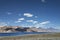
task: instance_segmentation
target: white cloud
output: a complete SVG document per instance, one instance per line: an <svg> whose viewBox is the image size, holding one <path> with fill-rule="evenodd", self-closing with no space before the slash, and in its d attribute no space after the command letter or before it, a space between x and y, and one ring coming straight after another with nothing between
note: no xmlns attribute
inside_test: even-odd
<svg viewBox="0 0 60 40"><path fill-rule="evenodd" d="M35 24L39 21L30 20L27 20L27 22L31 22L31 23Z"/></svg>
<svg viewBox="0 0 60 40"><path fill-rule="evenodd" d="M4 22L0 22L0 26L7 26L7 23Z"/></svg>
<svg viewBox="0 0 60 40"><path fill-rule="evenodd" d="M29 17L31 17L34 16L30 13L24 13L24 16Z"/></svg>
<svg viewBox="0 0 60 40"><path fill-rule="evenodd" d="M27 22L33 22L33 20L27 20Z"/></svg>
<svg viewBox="0 0 60 40"><path fill-rule="evenodd" d="M38 23L38 21L33 21L33 25L34 24Z"/></svg>
<svg viewBox="0 0 60 40"><path fill-rule="evenodd" d="M6 14L10 15L13 14L9 12Z"/></svg>
<svg viewBox="0 0 60 40"><path fill-rule="evenodd" d="M45 0L40 0L43 2L45 2Z"/></svg>
<svg viewBox="0 0 60 40"><path fill-rule="evenodd" d="M19 23L23 21L24 20L26 20L24 18L20 18L16 21L15 22L15 23Z"/></svg>
<svg viewBox="0 0 60 40"><path fill-rule="evenodd" d="M22 18L19 18L20 19L17 19L21 21L26 19Z"/></svg>
<svg viewBox="0 0 60 40"><path fill-rule="evenodd" d="M36 15L35 18L38 18Z"/></svg>
<svg viewBox="0 0 60 40"><path fill-rule="evenodd" d="M20 20L16 21L15 22L15 23L19 23L23 21L18 21Z"/></svg>
<svg viewBox="0 0 60 40"><path fill-rule="evenodd" d="M50 21L45 21L43 22L39 23L42 25L50 23Z"/></svg>
<svg viewBox="0 0 60 40"><path fill-rule="evenodd" d="M38 23L34 25L34 26L38 28L39 27L45 27L48 23L49 25L50 21L43 21L45 22Z"/></svg>

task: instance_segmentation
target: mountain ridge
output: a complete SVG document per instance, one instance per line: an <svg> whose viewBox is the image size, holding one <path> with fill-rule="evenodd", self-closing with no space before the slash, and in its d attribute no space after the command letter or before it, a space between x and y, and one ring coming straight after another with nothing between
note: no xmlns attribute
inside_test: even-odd
<svg viewBox="0 0 60 40"><path fill-rule="evenodd" d="M33 27L29 28L31 27L27 27L15 26L2 26L4 27L0 27L0 33L11 32L59 32L60 30L52 28L45 29L43 28L39 28Z"/></svg>

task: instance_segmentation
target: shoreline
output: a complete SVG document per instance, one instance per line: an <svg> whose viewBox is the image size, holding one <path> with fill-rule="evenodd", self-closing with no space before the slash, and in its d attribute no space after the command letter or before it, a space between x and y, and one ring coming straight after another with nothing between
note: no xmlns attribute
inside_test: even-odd
<svg viewBox="0 0 60 40"><path fill-rule="evenodd" d="M44 40L43 39L47 40L51 39L52 40L58 39L59 40L60 38L60 33L56 33L52 34L37 34L31 35L33 34L29 35L19 36L13 36L1 37L0 40L42 40L40 39Z"/></svg>

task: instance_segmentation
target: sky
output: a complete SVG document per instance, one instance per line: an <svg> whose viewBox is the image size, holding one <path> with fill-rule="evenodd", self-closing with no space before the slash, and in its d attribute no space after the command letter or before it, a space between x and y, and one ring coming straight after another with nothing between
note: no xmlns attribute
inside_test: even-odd
<svg viewBox="0 0 60 40"><path fill-rule="evenodd" d="M17 26L30 27L38 27L36 28L40 27L45 28L53 27L59 29L60 29L60 17L59 19L60 15L60 0L0 0L0 26Z"/></svg>

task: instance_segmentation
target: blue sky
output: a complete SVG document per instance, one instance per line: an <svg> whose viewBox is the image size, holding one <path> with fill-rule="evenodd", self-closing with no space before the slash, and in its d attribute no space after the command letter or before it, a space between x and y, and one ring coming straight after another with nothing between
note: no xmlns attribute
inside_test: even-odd
<svg viewBox="0 0 60 40"><path fill-rule="evenodd" d="M60 0L0 0L0 26L3 25L17 26L33 26L46 28L49 27L54 27L60 29L60 17L59 19L60 15Z"/></svg>

